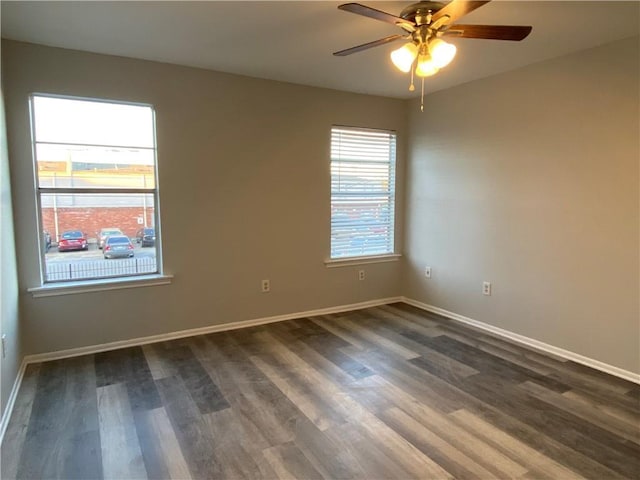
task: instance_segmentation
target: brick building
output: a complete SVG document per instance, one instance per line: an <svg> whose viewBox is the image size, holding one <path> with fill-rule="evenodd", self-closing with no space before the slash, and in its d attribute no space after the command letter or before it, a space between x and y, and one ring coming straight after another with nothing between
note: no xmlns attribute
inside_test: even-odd
<svg viewBox="0 0 640 480"><path fill-rule="evenodd" d="M94 241L100 229L108 227L118 228L126 235L132 238L141 227L154 225L154 208L137 206L119 206L117 207L59 207L55 209L50 207L42 207L42 214L43 229L51 233L52 241L56 242L60 235L66 230L82 230L89 239L90 243Z"/></svg>
<svg viewBox="0 0 640 480"><path fill-rule="evenodd" d="M42 194L41 199L42 222L43 230L50 232L53 243L67 230L82 230L92 243L102 228L112 227L119 228L126 236L133 237L141 227L153 227L155 223L154 195L138 193L134 194L71 193L52 194ZM145 188L153 188L155 178L152 165L120 165L63 160L55 161L38 162L40 187L90 188L99 191L100 187Z"/></svg>

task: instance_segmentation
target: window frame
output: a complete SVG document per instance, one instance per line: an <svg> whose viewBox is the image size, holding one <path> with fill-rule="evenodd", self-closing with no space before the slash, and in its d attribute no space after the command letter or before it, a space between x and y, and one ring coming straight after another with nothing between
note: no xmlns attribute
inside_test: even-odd
<svg viewBox="0 0 640 480"><path fill-rule="evenodd" d="M100 98L34 92L29 95L29 110L32 162L34 178L34 189L38 238L40 286L27 289L36 297L108 289L127 288L131 286L145 286L159 284L167 284L173 276L163 274L162 241L160 219L160 194L158 166L158 156L155 108L152 104ZM95 147L132 148L126 145L105 145L62 142L37 142L36 137L36 123L34 102L37 97L120 105L125 105L149 108L151 113L154 167L154 188L115 188L111 187L89 188L67 187L40 187L38 161L36 148L38 143ZM44 232L42 204L42 195L62 194L129 194L152 195L154 203L153 215L154 227L156 231L156 272L64 280L46 281L46 254L44 246Z"/></svg>
<svg viewBox="0 0 640 480"><path fill-rule="evenodd" d="M329 155L330 159L329 164L330 187L329 218L329 254L324 263L328 267L335 267L376 263L397 261L401 256L397 248L397 207L397 154L398 134L396 130L379 128L363 127L348 125L332 124L330 130ZM388 197L393 210L388 226L390 231L392 247L391 251L385 253L332 257L332 247L333 227L332 223L333 217L332 207L334 198L332 183L333 183L332 174L333 156L332 158L333 142L334 129L349 130L356 132L370 132L393 135L393 158L390 158L389 164L390 172L389 176L393 179L393 190Z"/></svg>

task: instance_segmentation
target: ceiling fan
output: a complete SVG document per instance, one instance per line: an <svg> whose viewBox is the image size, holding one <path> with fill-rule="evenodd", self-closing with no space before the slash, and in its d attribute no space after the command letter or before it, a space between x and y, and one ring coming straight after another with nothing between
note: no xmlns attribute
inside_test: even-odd
<svg viewBox="0 0 640 480"><path fill-rule="evenodd" d="M405 33L392 35L370 42L335 52L334 56L345 56L399 40L407 40L403 46L391 53L391 60L398 69L406 73L411 72L410 92L414 90L413 73L422 78L422 85L424 93L424 78L433 75L451 62L456 53L456 46L443 41L441 37L447 37L519 41L527 37L532 30L531 26L453 24L459 18L488 3L491 0L477 1L453 0L449 2L423 1L409 5L397 16L357 3L347 3L337 7L342 10L399 26Z"/></svg>

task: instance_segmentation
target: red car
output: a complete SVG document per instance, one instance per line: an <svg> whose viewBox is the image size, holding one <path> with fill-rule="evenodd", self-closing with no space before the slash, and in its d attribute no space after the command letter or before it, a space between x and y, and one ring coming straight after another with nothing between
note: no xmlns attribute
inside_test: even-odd
<svg viewBox="0 0 640 480"><path fill-rule="evenodd" d="M76 230L70 231L65 231L60 238L58 244L58 252L73 250L88 250L88 245L87 240L83 232Z"/></svg>

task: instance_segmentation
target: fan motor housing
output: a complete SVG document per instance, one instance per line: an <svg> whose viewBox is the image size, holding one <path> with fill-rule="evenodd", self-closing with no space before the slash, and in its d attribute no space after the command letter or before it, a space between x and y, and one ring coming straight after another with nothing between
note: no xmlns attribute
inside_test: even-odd
<svg viewBox="0 0 640 480"><path fill-rule="evenodd" d="M413 21L418 25L428 23L427 17L430 13L432 14L438 11L442 8L447 5L448 2L424 1L412 4L403 9L399 16L402 18Z"/></svg>

